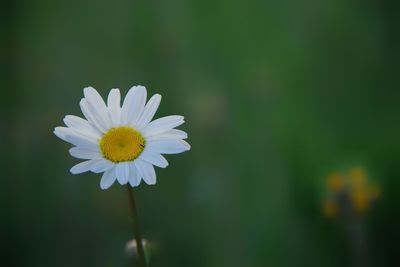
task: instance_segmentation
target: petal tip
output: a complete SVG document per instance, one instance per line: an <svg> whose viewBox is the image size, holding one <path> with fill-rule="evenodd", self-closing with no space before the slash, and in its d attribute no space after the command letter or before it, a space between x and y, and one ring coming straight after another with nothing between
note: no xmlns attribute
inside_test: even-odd
<svg viewBox="0 0 400 267"><path fill-rule="evenodd" d="M86 87L82 90L84 90L84 94L85 93L92 91L96 91L96 89L91 86L87 86L89 87Z"/></svg>
<svg viewBox="0 0 400 267"><path fill-rule="evenodd" d="M184 151L189 151L191 149L191 145L185 141L182 140L184 143L186 150Z"/></svg>
<svg viewBox="0 0 400 267"><path fill-rule="evenodd" d="M100 182L100 186L101 190L105 190L109 188L110 186L111 188L111 185L109 186L102 185Z"/></svg>
<svg viewBox="0 0 400 267"><path fill-rule="evenodd" d="M119 88L114 88L110 90L109 95L115 93L120 93L120 92Z"/></svg>
<svg viewBox="0 0 400 267"><path fill-rule="evenodd" d="M64 140L66 136L65 132L64 134L62 130L62 129L66 127L57 126L59 127L55 127L53 131L54 135L55 135L61 139L63 139Z"/></svg>
<svg viewBox="0 0 400 267"><path fill-rule="evenodd" d="M156 181L147 181L144 179L143 179L146 184L149 185L156 185Z"/></svg>
<svg viewBox="0 0 400 267"><path fill-rule="evenodd" d="M131 87L130 90L143 90L147 91L145 86L139 85L135 85Z"/></svg>

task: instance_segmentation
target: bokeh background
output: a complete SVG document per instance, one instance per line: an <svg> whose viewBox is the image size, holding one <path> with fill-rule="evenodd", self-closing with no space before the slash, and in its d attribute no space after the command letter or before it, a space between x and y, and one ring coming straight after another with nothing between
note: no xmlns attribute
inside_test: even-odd
<svg viewBox="0 0 400 267"><path fill-rule="evenodd" d="M2 0L0 9L1 93L1 151L0 222L1 266L50 266L101 267L134 266L124 252L125 243L132 237L126 188L116 185L106 192L99 189L100 176L95 174L71 175L68 169L79 161L68 155L69 145L55 137L52 132L66 114L81 115L78 104L85 86L94 86L105 98L110 88L120 88L124 94L132 85L146 85L150 94L161 93L163 99L157 115L183 114L187 122L181 128L188 132L192 149L188 153L168 156L170 167L157 170L157 186L142 185L136 189L142 233L155 247L150 266L232 266L396 266L400 261L399 240L400 118L399 62L400 58L399 1L381 0L270 1L186 0L114 1ZM364 215L342 215L324 212L324 200L330 191L325 182L330 173L337 171L345 172L355 166L362 168L380 189L379 197Z"/></svg>

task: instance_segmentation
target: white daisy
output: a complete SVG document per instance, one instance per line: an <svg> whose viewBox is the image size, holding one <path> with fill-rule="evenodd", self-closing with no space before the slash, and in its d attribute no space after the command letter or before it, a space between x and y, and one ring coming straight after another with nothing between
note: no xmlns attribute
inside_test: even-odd
<svg viewBox="0 0 400 267"><path fill-rule="evenodd" d="M80 107L86 119L72 115L68 115L63 119L67 127L56 127L54 131L55 135L75 146L68 151L73 157L86 160L71 168L71 174L77 174L89 171L96 173L104 173L101 179L100 186L103 190L109 188L116 180L122 185L128 184L134 187L139 185L142 179L150 185L156 184L156 175L153 165L164 168L169 164L161 154L175 154L190 150L190 145L182 139L187 139L187 134L183 131L174 128L184 123L184 117L176 115L163 117L152 121L161 100L161 95L157 94L152 96L146 104L147 89L142 86L134 86L128 92L121 107L121 97L119 89L112 89L109 94L106 105L99 93L92 87L84 88L84 97L80 102Z"/></svg>

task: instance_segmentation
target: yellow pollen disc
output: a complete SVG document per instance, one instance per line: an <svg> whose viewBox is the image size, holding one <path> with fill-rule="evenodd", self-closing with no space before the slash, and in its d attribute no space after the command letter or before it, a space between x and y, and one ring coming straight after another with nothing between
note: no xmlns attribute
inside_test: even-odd
<svg viewBox="0 0 400 267"><path fill-rule="evenodd" d="M145 145L145 141L143 137L139 132L132 128L128 127L120 127L116 128L112 128L106 132L99 142L100 148L102 152L104 157L109 160L116 163L126 161L131 161L135 159L140 155L143 150Z"/></svg>

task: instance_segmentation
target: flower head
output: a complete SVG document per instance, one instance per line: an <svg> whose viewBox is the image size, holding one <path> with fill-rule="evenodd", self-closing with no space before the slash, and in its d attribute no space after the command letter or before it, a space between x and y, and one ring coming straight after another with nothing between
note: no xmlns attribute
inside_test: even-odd
<svg viewBox="0 0 400 267"><path fill-rule="evenodd" d="M368 180L368 175L364 168L360 167L354 167L345 172L334 172L329 175L326 180L327 194L323 204L323 213L329 217L334 217L340 214L347 214L350 212L360 216L366 215L366 214L379 197L380 193L379 187Z"/></svg>
<svg viewBox="0 0 400 267"><path fill-rule="evenodd" d="M183 131L174 128L184 123L184 117L176 115L163 117L152 121L161 100L161 95L157 94L152 96L146 104L147 90L142 86L134 86L128 91L121 108L121 97L119 89L112 89L108 94L107 105L93 87L84 88L84 97L80 102L80 106L85 119L72 115L68 115L63 119L67 127L56 127L54 131L55 135L75 146L68 151L73 157L85 160L71 168L71 173L77 174L89 171L96 173L103 173L100 184L101 189L108 189L116 180L122 185L128 184L133 187L138 186L143 178L145 183L151 185L156 183L156 174L153 166L164 168L169 164L162 154L175 154L190 150L190 145L182 139L187 139L187 134Z"/></svg>

